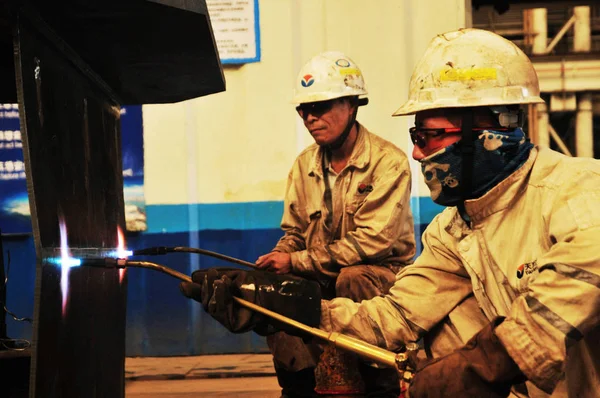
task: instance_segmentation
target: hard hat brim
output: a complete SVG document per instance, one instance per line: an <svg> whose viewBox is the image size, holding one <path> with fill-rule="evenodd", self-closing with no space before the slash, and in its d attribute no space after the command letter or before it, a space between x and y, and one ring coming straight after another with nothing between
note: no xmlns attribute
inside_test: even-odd
<svg viewBox="0 0 600 398"><path fill-rule="evenodd" d="M425 104L410 100L405 103L392 114L392 116L402 116L413 115L422 111L438 109L458 108L477 107L484 107L506 105L531 104L544 103L546 102L539 96L531 96L526 99L515 101L476 101L465 103L450 102L448 103L435 103Z"/></svg>

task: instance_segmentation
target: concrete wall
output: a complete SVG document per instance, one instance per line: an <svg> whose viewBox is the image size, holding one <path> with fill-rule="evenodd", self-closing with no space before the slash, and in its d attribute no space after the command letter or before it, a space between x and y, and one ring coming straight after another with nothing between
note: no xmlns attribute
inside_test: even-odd
<svg viewBox="0 0 600 398"><path fill-rule="evenodd" d="M296 76L302 65L315 54L327 50L341 50L351 57L362 69L369 91L370 104L360 109L358 119L370 129L407 151L411 150L407 130L413 123L410 117L392 118L391 113L407 98L408 84L413 67L431 38L436 34L464 26L465 15L464 0L374 0L260 0L260 19L262 59L259 63L225 67L226 92L176 104L144 107L146 170L145 192L147 204L210 203L281 200L287 173L296 155L312 141L290 103Z"/></svg>

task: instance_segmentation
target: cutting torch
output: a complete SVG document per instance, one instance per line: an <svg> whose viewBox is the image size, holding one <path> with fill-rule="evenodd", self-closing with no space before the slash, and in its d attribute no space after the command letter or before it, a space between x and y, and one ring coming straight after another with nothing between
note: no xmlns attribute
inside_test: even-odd
<svg viewBox="0 0 600 398"><path fill-rule="evenodd" d="M418 348L417 343L407 343L404 352L396 353L365 342L358 339L335 332L328 332L306 325L295 320L281 315L246 300L234 296L233 299L240 305L284 323L313 336L331 343L340 348L357 354L381 365L397 369L401 378L406 382L410 382L414 369ZM107 268L126 268L131 267L151 269L167 274L184 282L193 283L191 277L166 266L152 262L112 258L87 258L82 260L81 266L87 266Z"/></svg>

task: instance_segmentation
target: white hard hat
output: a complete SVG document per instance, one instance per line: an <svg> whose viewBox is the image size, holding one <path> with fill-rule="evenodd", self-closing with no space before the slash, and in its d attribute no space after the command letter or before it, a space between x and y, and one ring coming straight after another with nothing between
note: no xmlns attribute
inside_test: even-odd
<svg viewBox="0 0 600 398"><path fill-rule="evenodd" d="M297 104L321 101L350 96L366 96L367 92L362 73L358 67L351 59L341 52L335 51L330 51L319 54L306 63L299 73L295 83L293 102Z"/></svg>
<svg viewBox="0 0 600 398"><path fill-rule="evenodd" d="M408 115L430 109L540 103L544 102L540 95L537 75L529 58L512 42L492 32L478 29L461 29L439 35L431 41L425 53L416 66L412 75L409 88L409 99L392 116Z"/></svg>

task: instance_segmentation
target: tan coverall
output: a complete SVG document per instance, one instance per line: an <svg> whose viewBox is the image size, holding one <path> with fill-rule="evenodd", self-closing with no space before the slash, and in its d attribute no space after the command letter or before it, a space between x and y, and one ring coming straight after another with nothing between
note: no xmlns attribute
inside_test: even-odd
<svg viewBox="0 0 600 398"><path fill-rule="evenodd" d="M323 292L330 297L342 296L358 301L384 295L394 282L396 272L403 266L411 263L415 253L414 227L410 205L411 176L407 157L401 150L389 142L371 133L359 123L357 139L350 158L345 167L335 178L329 178L333 170L328 168L323 149L314 143L298 156L289 174L281 226L285 233L273 250L290 253L294 274L318 279L332 286ZM300 339L279 333L267 338L277 365L292 371L315 366L315 353L308 352Z"/></svg>
<svg viewBox="0 0 600 398"><path fill-rule="evenodd" d="M405 342L415 340L429 333L442 320L458 331L467 330L464 340L474 331L466 314L470 311L479 323L481 312L474 308L467 308L455 323L448 322L447 315L469 302L468 297L473 294L488 321L499 315L508 318L495 330L511 356L530 380L527 384L529 397L547 396L542 389L557 397L600 397L600 162L592 159L566 157L549 149L533 149L526 163L481 198L466 202L466 209L472 220L472 228L467 227L455 208L447 208L432 221L423 237L424 249L414 264L400 272L388 295L358 304L341 298L323 302L321 328L341 331L389 349L396 349ZM446 346L437 351L443 354L456 347Z"/></svg>

